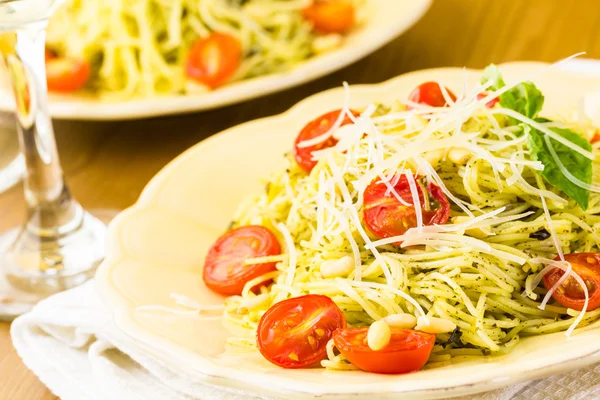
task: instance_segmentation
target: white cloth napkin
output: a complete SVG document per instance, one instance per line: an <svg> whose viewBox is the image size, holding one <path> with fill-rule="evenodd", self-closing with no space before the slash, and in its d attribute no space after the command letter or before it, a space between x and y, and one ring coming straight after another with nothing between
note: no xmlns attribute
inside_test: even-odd
<svg viewBox="0 0 600 400"><path fill-rule="evenodd" d="M46 299L39 304L30 312L14 321L11 331L14 346L25 363L53 393L64 400L111 399L167 400L190 400L194 399L211 400L254 400L267 398L258 394L244 393L209 385L194 378L145 354L123 333L114 324L110 312L105 308L95 290L94 280L82 286ZM566 374L555 375L545 379L512 386L500 390L463 398L467 400L578 400L600 398L600 364Z"/></svg>
<svg viewBox="0 0 600 400"><path fill-rule="evenodd" d="M213 386L193 379L181 371L175 370L141 352L130 339L116 328L111 315L105 308L96 292L94 280L79 287L53 296L41 302L30 312L16 319L11 326L11 334L14 346L24 362L54 394L64 400L110 399L163 400L220 399L233 400L268 399L264 397Z"/></svg>
<svg viewBox="0 0 600 400"><path fill-rule="evenodd" d="M25 313L31 310L35 304L35 303L39 301L39 297L19 290L11 286L6 280L4 274L0 273L0 320L11 320L17 316Z"/></svg>

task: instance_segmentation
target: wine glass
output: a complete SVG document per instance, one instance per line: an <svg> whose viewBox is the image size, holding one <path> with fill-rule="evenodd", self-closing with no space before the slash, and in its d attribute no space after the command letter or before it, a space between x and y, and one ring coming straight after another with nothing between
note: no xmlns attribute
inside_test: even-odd
<svg viewBox="0 0 600 400"><path fill-rule="evenodd" d="M7 112L0 112L0 194L13 186L21 180L25 168L23 158L19 152L19 148L14 115Z"/></svg>
<svg viewBox="0 0 600 400"><path fill-rule="evenodd" d="M24 225L0 235L0 271L4 280L4 290L17 290L36 300L83 283L91 277L105 254L106 225L99 219L87 212L72 196L64 181L56 146L52 123L48 111L45 63L45 31L50 17L63 0L0 0L0 50L10 75L16 106L16 117L20 149L26 165L24 187L27 210L27 218ZM15 316L5 312L0 317L9 318Z"/></svg>

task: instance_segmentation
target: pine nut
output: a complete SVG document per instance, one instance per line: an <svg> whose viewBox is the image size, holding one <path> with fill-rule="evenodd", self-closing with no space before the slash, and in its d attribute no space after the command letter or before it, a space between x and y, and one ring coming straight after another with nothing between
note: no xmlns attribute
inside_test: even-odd
<svg viewBox="0 0 600 400"><path fill-rule="evenodd" d="M355 22L356 26L361 26L372 21L372 19L369 7L359 7L356 11Z"/></svg>
<svg viewBox="0 0 600 400"><path fill-rule="evenodd" d="M368 331L367 338L367 343L370 348L375 351L381 350L386 347L389 343L391 339L391 332L390 328L386 322L382 319L375 322L370 326Z"/></svg>
<svg viewBox="0 0 600 400"><path fill-rule="evenodd" d="M417 323L417 319L414 315L406 313L401 313L397 314L391 314L384 318L384 319L388 326L393 328L410 329L414 327Z"/></svg>
<svg viewBox="0 0 600 400"><path fill-rule="evenodd" d="M322 54L333 50L340 47L343 38L341 34L333 33L331 34L317 36L313 41L312 45L313 49L316 54Z"/></svg>
<svg viewBox="0 0 600 400"><path fill-rule="evenodd" d="M211 91L210 87L199 82L193 81L191 79L187 79L185 85L185 92L187 93L194 94L205 93Z"/></svg>
<svg viewBox="0 0 600 400"><path fill-rule="evenodd" d="M435 317L428 317L422 316L417 319L417 325L414 329L429 333L446 333L454 331L456 328L456 324L453 322L448 320Z"/></svg>
<svg viewBox="0 0 600 400"><path fill-rule="evenodd" d="M244 299L240 308L243 308L250 309L263 307L269 304L271 300L269 294L260 294L260 295Z"/></svg>
<svg viewBox="0 0 600 400"><path fill-rule="evenodd" d="M444 156L446 150L444 149L439 149L435 150L432 150L425 153L424 153L422 157L435 169L437 167Z"/></svg>
<svg viewBox="0 0 600 400"><path fill-rule="evenodd" d="M460 147L452 147L448 153L448 158L454 163L460 165L464 165L468 162L472 155L470 151L464 148Z"/></svg>
<svg viewBox="0 0 600 400"><path fill-rule="evenodd" d="M324 261L321 265L320 271L323 278L331 278L338 277L346 275L354 269L355 267L353 258L349 256L345 256L337 260L328 260Z"/></svg>

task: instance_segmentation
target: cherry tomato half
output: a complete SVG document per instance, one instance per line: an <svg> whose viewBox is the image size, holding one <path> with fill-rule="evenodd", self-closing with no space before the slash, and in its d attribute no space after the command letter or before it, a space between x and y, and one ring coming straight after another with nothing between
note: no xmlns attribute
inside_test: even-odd
<svg viewBox="0 0 600 400"><path fill-rule="evenodd" d="M298 147L301 142L314 138L324 134L334 125L340 114L341 110L335 110L320 116L307 124L301 131L295 141L294 150L294 155L299 166L307 172L311 171L318 162L312 159L312 152L334 146L337 142L336 138L331 137L325 141L309 147ZM346 115L340 126L352 123L352 120ZM354 116L358 116L359 113L351 110Z"/></svg>
<svg viewBox="0 0 600 400"><path fill-rule="evenodd" d="M495 106L499 101L499 97L496 97L486 103L486 107L491 108ZM488 95L489 94L484 92L477 95L477 100L480 100L488 96Z"/></svg>
<svg viewBox="0 0 600 400"><path fill-rule="evenodd" d="M361 369L369 372L387 374L399 374L416 371L423 367L429 358L434 345L436 336L432 334L408 329L391 328L391 338L389 344L381 350L375 351L368 346L367 341L368 327L340 329L334 332L333 339L336 347L352 364Z"/></svg>
<svg viewBox="0 0 600 400"><path fill-rule="evenodd" d="M85 60L81 60L65 57L54 57L46 61L47 86L50 91L63 92L72 92L81 89L88 81L90 74L90 65Z"/></svg>
<svg viewBox="0 0 600 400"><path fill-rule="evenodd" d="M600 253L573 253L564 255L566 261L570 262L574 272L580 276L586 285L588 290L589 300L587 311L594 310L600 306ZM575 278L571 276L564 281L552 294L552 297L562 305L566 307L581 311L583 309L585 297L584 291ZM544 276L544 285L549 290L566 272L556 267ZM555 260L559 260L558 256Z"/></svg>
<svg viewBox="0 0 600 400"><path fill-rule="evenodd" d="M594 144L600 141L600 130L596 130L596 133L595 131L594 135L590 141L591 144Z"/></svg>
<svg viewBox="0 0 600 400"><path fill-rule="evenodd" d="M411 102L428 105L434 107L444 107L448 104L442 92L440 85L436 82L429 81L421 84L411 92L408 98ZM456 101L457 98L452 91L446 88L449 96L452 101Z"/></svg>
<svg viewBox="0 0 600 400"><path fill-rule="evenodd" d="M213 32L206 38L200 38L193 44L189 51L186 67L187 76L195 80L212 88L214 88L223 84L230 79L240 64L242 53L241 45L237 39L228 34L217 32Z"/></svg>
<svg viewBox="0 0 600 400"><path fill-rule="evenodd" d="M275 304L262 316L257 329L257 341L259 350L266 359L276 365L286 368L300 368L310 366L324 359L326 355L326 346L335 330L346 327L346 321L342 312L334 302L327 296L311 294L286 300Z"/></svg>
<svg viewBox="0 0 600 400"><path fill-rule="evenodd" d="M268 229L261 226L252 225L238 228L228 231L217 240L210 249L206 257L203 274L204 283L213 291L226 295L240 295L245 284L252 279L276 269L276 263L244 264L245 259L267 256L277 255L281 253L280 245L275 235Z"/></svg>
<svg viewBox="0 0 600 400"><path fill-rule="evenodd" d="M403 205L390 190L388 194L388 187L377 178L364 190L364 222L371 232L380 238L384 238L402 235L409 229L417 226L416 210L413 205L412 193L406 176L402 175L393 187L396 192L409 206ZM429 196L429 210L426 210L423 190L417 180L417 189L421 205L422 219L424 225L445 224L450 216L450 203L440 188L430 183L427 189ZM389 182L395 182L394 178Z"/></svg>
<svg viewBox="0 0 600 400"><path fill-rule="evenodd" d="M355 19L355 12L354 7L350 2L342 0L317 0L304 10L304 18L313 23L315 30L321 33L343 33L347 31L353 26Z"/></svg>

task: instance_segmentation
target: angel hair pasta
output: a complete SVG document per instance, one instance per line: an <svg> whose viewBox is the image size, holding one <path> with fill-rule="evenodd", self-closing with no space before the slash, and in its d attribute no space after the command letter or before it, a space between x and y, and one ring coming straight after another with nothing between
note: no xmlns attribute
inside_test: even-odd
<svg viewBox="0 0 600 400"><path fill-rule="evenodd" d="M588 125L540 117L544 97L530 81L507 87L496 67L487 68L482 83L458 98L447 88L437 86L442 104L431 105L417 96L391 104L374 104L360 110L350 110L347 102L330 120L330 129L318 136L297 139L295 152L287 155L288 168L270 178L263 193L244 200L234 217L233 228L259 224L276 234L285 248L281 254L246 261L250 263L274 262L277 268L247 282L242 292L225 300L225 324L245 333L245 339L230 338L230 344L254 346L255 332L263 315L274 305L287 299L310 294L328 295L342 311L349 326L368 326L391 315L404 314L450 321L455 330L438 333L429 363L446 362L476 356L507 353L525 336L572 330L598 319L600 310L589 302L596 287L582 280L571 254L597 252L600 244L600 198L598 187L598 144L591 145L584 135L595 130ZM580 293L581 312L553 299L566 278ZM353 368L331 340L323 366L335 369ZM554 288L538 285L553 270L568 271ZM299 162L303 149L312 149L313 165ZM399 212L384 208L393 203ZM380 197L373 199L376 188Z"/></svg>

